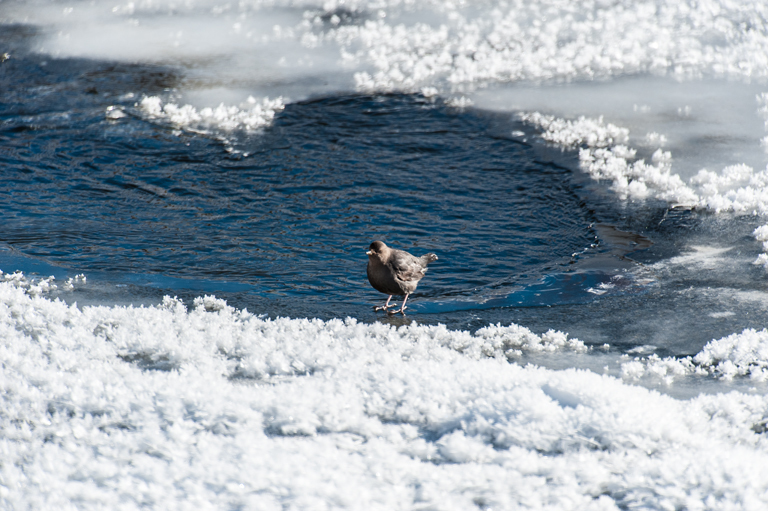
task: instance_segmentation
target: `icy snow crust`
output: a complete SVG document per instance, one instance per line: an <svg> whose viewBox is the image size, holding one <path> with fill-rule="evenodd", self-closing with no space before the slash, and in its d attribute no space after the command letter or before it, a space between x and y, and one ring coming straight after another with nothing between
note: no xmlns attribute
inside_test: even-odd
<svg viewBox="0 0 768 511"><path fill-rule="evenodd" d="M726 0L606 2L600 1L569 2L565 0L476 2L388 0L374 1L352 0L245 0L237 2L202 0L179 2L172 0L69 2L66 6L43 0L6 3L2 17L7 22L35 24L47 28L50 35L38 49L56 55L181 64L189 75L186 91L224 87L251 90L234 104L183 105L165 102L168 118L181 126L200 127L199 116L211 121L202 108L229 112L219 118L223 130L242 125L236 119L249 116L250 107L235 106L257 91L272 91L273 98L292 92L294 100L330 90L403 91L456 97L459 104L468 104L460 95L491 83L570 81L649 73L687 79L708 76L748 79L768 78L768 8L761 2L743 3ZM177 111L185 109L189 115L180 118Z"/></svg>
<svg viewBox="0 0 768 511"><path fill-rule="evenodd" d="M627 379L639 379L644 377L659 378L669 384L677 378L693 374L702 375L710 375L730 381L735 377L747 376L754 381L765 382L768 378L768 329L761 330L747 329L741 333L733 334L722 339L711 341L694 357L676 358L670 357L662 358L655 354L645 358L638 357L633 360L622 364L622 376Z"/></svg>
<svg viewBox="0 0 768 511"><path fill-rule="evenodd" d="M39 284L16 274L0 283L0 342L2 405L0 409L0 507L7 509L368 509L628 509L762 509L768 499L767 397L734 393L703 396L683 401L584 370L555 371L512 363L520 350L586 350L584 344L553 331L540 337L516 325L488 327L472 335L439 327L367 325L351 320L265 320L211 297L197 298L191 311L172 297L155 307L77 307L29 291ZM742 341L729 338L718 341L695 358L742 358L735 345L756 342L765 351L768 334L748 332Z"/></svg>
<svg viewBox="0 0 768 511"><path fill-rule="evenodd" d="M629 130L604 122L602 117L598 119L581 118L571 121L535 113L522 115L523 120L540 128L544 139L562 146L579 148L580 167L595 179L609 181L613 190L623 199L633 198L637 199L654 198L670 202L672 206L680 206L710 210L718 212L724 211L765 215L768 211L768 170L755 172L752 168L742 164L730 166L717 173L703 169L686 183L676 174L671 171L672 153L658 149L654 152L650 163L636 157L637 150L625 145L629 137Z"/></svg>
<svg viewBox="0 0 768 511"><path fill-rule="evenodd" d="M163 104L162 100L156 96L143 98L138 104L143 111L151 118L157 118L166 120L175 125L182 126L197 126L201 128L218 128L226 130L234 130L238 129L253 130L267 126L272 122L276 113L285 107L282 98L274 100L265 99L259 104L251 95L246 102L238 106L226 106L222 104L215 108L204 108L199 111L190 105L180 107L173 103Z"/></svg>

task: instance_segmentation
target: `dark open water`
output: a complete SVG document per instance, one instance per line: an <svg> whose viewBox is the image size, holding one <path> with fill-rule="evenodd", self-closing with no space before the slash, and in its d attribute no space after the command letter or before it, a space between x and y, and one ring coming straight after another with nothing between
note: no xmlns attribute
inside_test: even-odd
<svg viewBox="0 0 768 511"><path fill-rule="evenodd" d="M704 304L699 293L686 304L679 290L733 284L734 275L661 271L653 265L679 253L698 233L721 230L723 242L748 245L754 221L711 217L688 211L670 211L658 203L623 204L579 172L576 155L548 147L513 116L455 109L420 96L394 95L327 97L288 105L271 126L259 133L201 134L181 132L143 118L133 105L140 98L129 93L162 94L179 80L169 69L79 60L54 60L27 54L18 46L0 68L0 163L3 181L0 190L0 270L62 275L87 274L90 283L77 297L80 303L156 303L165 293L188 299L211 292L235 306L271 316L332 318L352 316L364 321L443 323L450 327L474 329L495 322L515 322L539 331L558 328L593 344L609 343L624 349L651 344L662 354L693 354L707 341L759 323L759 307L713 318L708 312L721 310L720 304ZM367 285L365 248L376 238L419 255L431 250L440 255L413 297L407 318L377 316L370 307L385 298ZM104 113L112 105L125 106L128 117L109 121ZM749 272L736 275L741 290L758 289ZM20 28L5 43L22 44L25 34Z"/></svg>

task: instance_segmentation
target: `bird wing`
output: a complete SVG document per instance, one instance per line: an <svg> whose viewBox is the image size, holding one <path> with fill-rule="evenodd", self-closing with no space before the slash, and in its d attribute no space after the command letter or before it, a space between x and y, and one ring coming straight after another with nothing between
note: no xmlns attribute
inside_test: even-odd
<svg viewBox="0 0 768 511"><path fill-rule="evenodd" d="M395 277L402 281L408 282L420 280L424 275L426 270L418 259L407 252L399 251L392 251L394 252L389 261L393 270Z"/></svg>

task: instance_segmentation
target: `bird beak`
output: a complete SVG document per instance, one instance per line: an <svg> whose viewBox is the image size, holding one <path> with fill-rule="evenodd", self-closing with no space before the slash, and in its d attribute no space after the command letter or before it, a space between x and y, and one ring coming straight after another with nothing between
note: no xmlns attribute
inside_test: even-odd
<svg viewBox="0 0 768 511"><path fill-rule="evenodd" d="M370 256L371 255L374 253L370 250L369 250L365 253Z"/></svg>

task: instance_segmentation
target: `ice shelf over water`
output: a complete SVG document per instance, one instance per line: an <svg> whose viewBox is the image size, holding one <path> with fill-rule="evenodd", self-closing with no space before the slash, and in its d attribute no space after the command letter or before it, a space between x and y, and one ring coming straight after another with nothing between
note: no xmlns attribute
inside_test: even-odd
<svg viewBox="0 0 768 511"><path fill-rule="evenodd" d="M479 2L325 1L292 2L258 1L224 2L217 0L179 1L74 1L66 4L39 0L28 2L5 2L2 21L40 26L46 35L36 47L51 55L162 63L185 68L189 79L181 88L189 92L227 88L234 91L248 89L237 103L262 90L274 97L290 95L294 100L335 89L418 92L430 94L457 95L491 83L561 82L646 74L668 75L680 79L719 77L747 80L768 78L768 8L760 2L748 3L713 0L692 2L662 1L614 2L590 1L575 3L563 0ZM194 105L194 108L216 108L218 104Z"/></svg>
<svg viewBox="0 0 768 511"><path fill-rule="evenodd" d="M768 212L768 170L755 171L744 164L728 166L718 173L703 169L686 183L678 175L671 172L671 153L658 149L653 153L650 164L636 157L637 151L625 145L629 134L628 130L597 119L581 118L571 121L535 113L521 115L524 120L542 129L542 138L565 147L580 147L580 167L595 179L609 181L613 190L623 199L632 198L646 199L650 197L670 202L672 206L708 209L716 212L729 211L739 213L764 214Z"/></svg>
<svg viewBox="0 0 768 511"><path fill-rule="evenodd" d="M554 331L540 336L516 325L487 327L473 335L431 326L394 327L343 320L262 319L213 297L198 298L191 310L172 297L152 307L78 307L44 296L54 291L51 279L42 285L16 273L0 284L0 391L0 502L3 508L153 509L409 509L615 509L639 506L650 509L761 509L768 494L768 425L768 403L764 396L732 392L680 400L594 372L574 369L558 371L509 363L522 351L587 350L584 344ZM729 377L757 360L766 367L768 333L747 332L711 343L691 362Z"/></svg>

